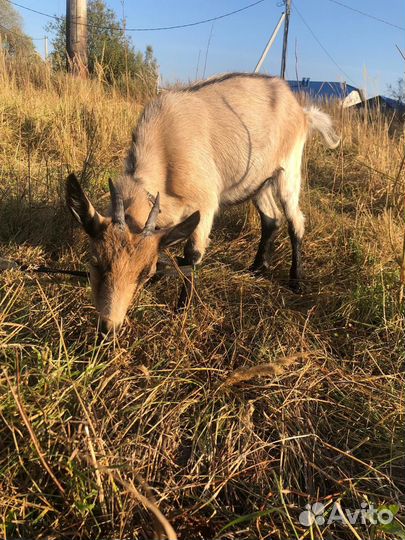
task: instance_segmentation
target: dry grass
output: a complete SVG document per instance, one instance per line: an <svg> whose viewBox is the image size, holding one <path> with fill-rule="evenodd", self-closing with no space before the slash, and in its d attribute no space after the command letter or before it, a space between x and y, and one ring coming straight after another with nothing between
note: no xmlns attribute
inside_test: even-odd
<svg viewBox="0 0 405 540"><path fill-rule="evenodd" d="M281 234L269 278L255 278L245 271L253 257L259 222L249 207L234 209L220 216L205 264L198 273L198 286L193 307L181 316L172 312L181 281L166 277L147 289L130 312L126 331L115 347L95 346L94 318L88 289L72 279L37 278L12 270L0 274L0 512L3 538L152 538L164 526L153 508L164 515L180 539L285 539L401 538L399 521L390 531L379 526L335 524L305 528L297 519L307 503L323 502L327 516L333 502L354 510L364 501L375 505L404 504L404 398L404 309L399 300L405 176L400 170L404 144L404 132L390 135L392 129L381 115L365 120L357 113L333 112L343 131L343 148L334 152L326 151L315 137L306 148L303 202L308 221L305 248L306 293L298 297L285 288L290 250L285 232ZM103 193L107 175L117 173L140 106L97 84L63 78L41 87L3 76L0 86L0 197L2 256L31 262L83 267L84 238L73 228L60 198L67 169L85 170L84 180L95 195Z"/></svg>

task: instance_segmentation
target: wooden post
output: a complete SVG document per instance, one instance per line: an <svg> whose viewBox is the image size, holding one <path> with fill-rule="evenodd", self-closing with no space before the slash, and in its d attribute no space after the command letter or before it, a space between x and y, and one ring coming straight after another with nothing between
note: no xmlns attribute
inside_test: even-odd
<svg viewBox="0 0 405 540"><path fill-rule="evenodd" d="M281 65L280 77L284 79L285 77L287 54L288 37L289 23L291 4L291 0L284 0L285 4L285 13L284 32L283 47Z"/></svg>
<svg viewBox="0 0 405 540"><path fill-rule="evenodd" d="M67 60L67 69L73 74L84 77L87 77L87 0L67 0L66 7L66 38Z"/></svg>

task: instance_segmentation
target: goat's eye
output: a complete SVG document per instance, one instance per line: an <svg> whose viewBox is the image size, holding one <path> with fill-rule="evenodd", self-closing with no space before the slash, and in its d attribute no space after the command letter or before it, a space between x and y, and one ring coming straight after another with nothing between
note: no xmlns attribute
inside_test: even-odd
<svg viewBox="0 0 405 540"><path fill-rule="evenodd" d="M102 265L100 264L99 260L95 257L91 257L90 262L90 264L94 270L99 271L97 272L102 273L103 271Z"/></svg>
<svg viewBox="0 0 405 540"><path fill-rule="evenodd" d="M91 258L90 263L91 266L94 271L97 272L98 276L102 279L104 279L107 272L108 272L108 268L107 268L102 264L100 262L97 258L93 257L95 258Z"/></svg>

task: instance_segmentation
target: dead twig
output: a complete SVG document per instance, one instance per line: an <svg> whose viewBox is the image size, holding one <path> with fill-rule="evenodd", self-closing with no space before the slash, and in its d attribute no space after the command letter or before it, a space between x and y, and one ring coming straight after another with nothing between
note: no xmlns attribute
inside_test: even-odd
<svg viewBox="0 0 405 540"><path fill-rule="evenodd" d="M222 387L227 387L234 386L240 383L245 382L257 377L267 377L281 374L285 368L298 360L309 356L312 353L299 353L299 354L290 356L279 360L273 363L261 364L250 367L238 369L231 373L225 381L223 382Z"/></svg>
<svg viewBox="0 0 405 540"><path fill-rule="evenodd" d="M97 471L105 471L115 482L123 487L127 492L130 495L141 503L145 508L151 512L155 526L157 536L157 540L163 540L164 536L166 536L168 540L177 540L177 536L171 524L158 508L152 497L151 491L143 480L141 481L148 494L148 497L143 496L134 485L132 481L127 481L109 467L101 467L95 465L96 461L86 456L79 456Z"/></svg>

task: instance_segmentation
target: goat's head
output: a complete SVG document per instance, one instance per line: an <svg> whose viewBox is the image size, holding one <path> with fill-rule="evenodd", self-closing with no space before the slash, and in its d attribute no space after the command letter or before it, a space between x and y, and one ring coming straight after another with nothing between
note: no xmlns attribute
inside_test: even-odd
<svg viewBox="0 0 405 540"><path fill-rule="evenodd" d="M99 315L100 330L102 334L117 330L122 324L131 301L145 283L156 271L159 251L183 240L191 234L199 223L200 215L197 211L181 223L171 228L156 230L155 226L159 211L159 195L158 193L142 232L133 233L126 224L123 199L114 186L113 181L109 181L111 200L111 217L105 217L96 211L82 189L75 175L69 174L66 184L66 196L67 204L74 217L83 227L89 238L90 278L94 302Z"/></svg>

